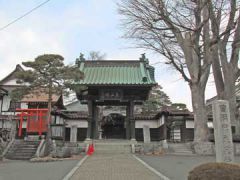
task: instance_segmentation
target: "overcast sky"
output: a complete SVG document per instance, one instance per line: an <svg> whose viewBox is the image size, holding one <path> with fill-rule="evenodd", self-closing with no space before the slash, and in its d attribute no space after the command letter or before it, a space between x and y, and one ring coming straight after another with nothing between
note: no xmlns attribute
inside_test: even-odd
<svg viewBox="0 0 240 180"><path fill-rule="evenodd" d="M74 63L80 52L87 54L92 50L99 51L107 54L107 59L130 59L134 60L139 59L141 53L146 53L151 65L164 59L160 56L147 51L131 48L133 45L128 41L121 38L123 31L120 27L120 18L117 12L116 0L51 0L43 6L24 18L13 24L0 32L0 79L3 78L15 68L16 64L21 64L21 61L32 60L37 56L42 54L51 53L61 54L65 59L66 63ZM158 83L162 86L164 91L168 94L172 102L185 103L191 110L191 98L188 85L174 69L162 63L155 64L155 77ZM10 0L6 1L0 1L0 28L22 15L44 1L44 0ZM215 94L215 88L211 79L206 90L206 97L209 98Z"/></svg>

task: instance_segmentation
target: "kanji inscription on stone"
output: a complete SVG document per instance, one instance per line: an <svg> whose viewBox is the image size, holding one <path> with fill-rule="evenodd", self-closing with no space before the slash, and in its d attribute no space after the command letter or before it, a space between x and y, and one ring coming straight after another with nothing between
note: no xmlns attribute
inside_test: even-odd
<svg viewBox="0 0 240 180"><path fill-rule="evenodd" d="M213 114L214 134L215 141L216 157L216 161L219 162L233 162L234 160L234 151L232 139L231 123L230 119L229 106L228 101L224 100L215 100L213 104Z"/></svg>

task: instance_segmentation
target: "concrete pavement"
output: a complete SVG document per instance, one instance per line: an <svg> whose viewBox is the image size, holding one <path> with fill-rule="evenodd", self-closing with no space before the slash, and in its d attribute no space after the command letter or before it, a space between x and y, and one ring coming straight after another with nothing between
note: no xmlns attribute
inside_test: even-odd
<svg viewBox="0 0 240 180"><path fill-rule="evenodd" d="M156 172L154 173L133 157L133 154L94 154L89 157L79 166L78 166L80 159L76 160L68 160L52 162L38 162L34 163L26 161L8 161L0 162L0 180L26 180L30 179L37 180L62 180L74 167L76 170L72 177L69 179L74 180L147 180L159 180L163 179L159 177ZM215 162L215 156L178 156L174 155L152 156L138 155L137 157L139 158L156 170L167 177L172 180L187 180L188 172L198 165L209 162ZM240 164L240 157L235 157L235 162Z"/></svg>
<svg viewBox="0 0 240 180"><path fill-rule="evenodd" d="M201 164L209 162L215 162L215 157L213 156L182 156L172 155L154 156L138 155L139 158L155 169L160 172L167 177L172 180L187 180L188 173L195 167ZM238 156L236 157L235 158L235 163L239 163L240 165L240 157Z"/></svg>
<svg viewBox="0 0 240 180"><path fill-rule="evenodd" d="M0 162L0 180L60 180L79 162L79 160L62 160L64 161L46 162L39 162L19 161L8 161Z"/></svg>

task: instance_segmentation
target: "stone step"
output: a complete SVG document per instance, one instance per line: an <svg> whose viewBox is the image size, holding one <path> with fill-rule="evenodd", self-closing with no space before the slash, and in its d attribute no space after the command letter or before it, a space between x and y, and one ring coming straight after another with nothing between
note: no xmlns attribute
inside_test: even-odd
<svg viewBox="0 0 240 180"><path fill-rule="evenodd" d="M109 154L120 154L124 153L125 154L126 153L127 154L131 153L131 149L127 150L118 150L104 149L97 149L96 148L95 153L106 154L104 153Z"/></svg>
<svg viewBox="0 0 240 180"><path fill-rule="evenodd" d="M34 149L39 146L19 146L13 145L12 149Z"/></svg>
<svg viewBox="0 0 240 180"><path fill-rule="evenodd" d="M127 153L127 154L131 153L131 145L129 144L124 143L120 144L116 143L98 143L94 145L95 149L96 154L97 153L108 154L118 154Z"/></svg>
<svg viewBox="0 0 240 180"><path fill-rule="evenodd" d="M11 154L4 157L7 159L19 159L21 158L26 159L30 159L35 156L33 155L36 153L31 153L33 154L15 154L11 155Z"/></svg>
<svg viewBox="0 0 240 180"><path fill-rule="evenodd" d="M183 155L193 155L192 149L191 149L189 144L181 143L170 143L168 144L169 148L173 151L171 152L170 153L170 154Z"/></svg>
<svg viewBox="0 0 240 180"><path fill-rule="evenodd" d="M15 150L11 149L7 152L9 153L13 153L24 152L35 152L36 151L36 147L35 149L13 149Z"/></svg>
<svg viewBox="0 0 240 180"><path fill-rule="evenodd" d="M24 156L15 156L13 157L9 157L6 159L15 160L28 160L32 158L32 156L30 157L26 156L22 157Z"/></svg>
<svg viewBox="0 0 240 180"><path fill-rule="evenodd" d="M16 140L9 149L6 155L4 156L8 159L17 160L27 160L32 158L35 154L39 144L39 141L30 141Z"/></svg>

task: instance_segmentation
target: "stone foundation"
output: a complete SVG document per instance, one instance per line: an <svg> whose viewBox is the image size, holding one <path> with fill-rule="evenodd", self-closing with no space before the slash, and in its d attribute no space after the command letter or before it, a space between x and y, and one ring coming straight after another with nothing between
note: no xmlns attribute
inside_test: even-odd
<svg viewBox="0 0 240 180"><path fill-rule="evenodd" d="M147 154L152 155L150 154L160 155L167 151L167 149L164 149L161 143L144 143L140 144L136 144L135 147L135 153L144 154L149 155Z"/></svg>
<svg viewBox="0 0 240 180"><path fill-rule="evenodd" d="M215 155L216 151L215 153L215 144L212 142L206 142L202 143L193 143L194 150L196 154L201 155ZM240 143L234 143L234 154L236 155L240 155Z"/></svg>
<svg viewBox="0 0 240 180"><path fill-rule="evenodd" d="M51 153L52 157L63 158L71 157L73 155L79 155L81 153L85 152L85 146L83 144L73 143L66 143L60 144L62 143L56 143L56 144L53 149Z"/></svg>
<svg viewBox="0 0 240 180"><path fill-rule="evenodd" d="M193 143L194 152L199 155L214 155L215 153L215 147L214 143L210 142L202 142L200 143Z"/></svg>

